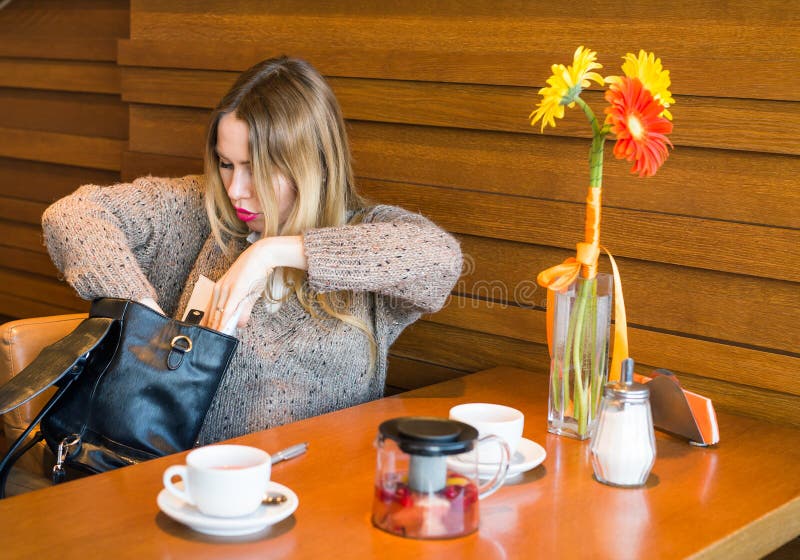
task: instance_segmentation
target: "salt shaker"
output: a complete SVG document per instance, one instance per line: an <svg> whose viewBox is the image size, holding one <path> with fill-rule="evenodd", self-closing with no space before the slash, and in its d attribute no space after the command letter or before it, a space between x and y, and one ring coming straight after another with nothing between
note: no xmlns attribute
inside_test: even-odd
<svg viewBox="0 0 800 560"><path fill-rule="evenodd" d="M622 363L622 375L620 381L606 384L600 407L598 423L591 445L592 464L596 478L605 484L624 487L636 487L644 485L655 461L656 452L654 430L649 397L649 389L646 385L633 382L633 360L629 358Z"/></svg>

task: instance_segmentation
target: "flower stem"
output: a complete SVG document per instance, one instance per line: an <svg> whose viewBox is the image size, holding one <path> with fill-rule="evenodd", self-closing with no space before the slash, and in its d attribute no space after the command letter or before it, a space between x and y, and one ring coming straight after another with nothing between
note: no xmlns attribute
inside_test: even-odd
<svg viewBox="0 0 800 560"><path fill-rule="evenodd" d="M598 361L599 356L596 355L597 335L597 282L595 278L592 284L589 315L591 321L590 338L590 368L591 372L590 387L590 396L589 407L594 417L599 401L599 387L601 384L598 375L602 362Z"/></svg>
<svg viewBox="0 0 800 560"><path fill-rule="evenodd" d="M580 106L590 123L593 133L592 145L591 145L589 162L590 166L590 186L596 188L602 188L602 178L603 160L604 142L609 132L609 128L605 126L600 126L592 109L579 97L574 100Z"/></svg>
<svg viewBox="0 0 800 560"><path fill-rule="evenodd" d="M572 347L574 334L578 316L577 311L577 307L574 302L571 311L568 325L566 341L564 353L564 360L562 365L561 390L561 394L563 398L562 412L567 415L567 407L570 401L573 401L573 416L574 414L574 399L570 384L570 370L572 366Z"/></svg>
<svg viewBox="0 0 800 560"><path fill-rule="evenodd" d="M585 439L600 398L603 368L606 358L605 350L600 356L595 355L597 340L597 280L593 272L584 270L585 277L577 281L575 298L570 313L563 358L555 357L553 386L557 411L562 419L570 413L568 408L571 401L572 406L571 415L575 422L578 438ZM604 142L611 129L607 124L601 126L591 108L578 96L573 100L580 106L590 123L593 134L589 157L591 188L602 189L602 178ZM587 230L587 243L597 244L599 232L591 240ZM583 268L596 271L596 266ZM587 359L584 365L584 355Z"/></svg>
<svg viewBox="0 0 800 560"><path fill-rule="evenodd" d="M551 410L561 427L579 439L585 439L590 433L602 392L607 355L605 342L598 349L598 341L605 341L604 334L598 332L598 297L599 283L597 278L589 279L579 278L566 295L566 300L556 308L555 313L559 317L563 311L569 312L566 333L558 326L558 319L554 318L558 342L551 363Z"/></svg>
<svg viewBox="0 0 800 560"><path fill-rule="evenodd" d="M574 415L577 422L579 435L585 435L586 429L587 412L585 404L585 392L583 382L583 343L585 325L587 296L586 292L587 282L579 282L577 298L575 304L575 312L576 318L574 332L574 341L572 347L572 357L574 372L574 392L573 396L574 400Z"/></svg>

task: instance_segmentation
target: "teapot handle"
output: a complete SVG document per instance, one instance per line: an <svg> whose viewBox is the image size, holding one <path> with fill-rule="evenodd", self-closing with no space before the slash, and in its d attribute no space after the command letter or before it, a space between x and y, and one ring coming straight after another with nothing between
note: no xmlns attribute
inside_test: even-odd
<svg viewBox="0 0 800 560"><path fill-rule="evenodd" d="M511 455L509 445L503 438L496 435L488 435L479 439L477 443L486 442L495 440L501 449L501 460L498 466L498 469L493 478L483 485L479 486L479 499L482 499L494 493L504 482L509 468Z"/></svg>

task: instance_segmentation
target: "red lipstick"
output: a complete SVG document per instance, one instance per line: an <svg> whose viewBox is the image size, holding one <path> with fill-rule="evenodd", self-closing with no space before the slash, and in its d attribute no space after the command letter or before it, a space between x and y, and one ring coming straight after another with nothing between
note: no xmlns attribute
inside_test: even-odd
<svg viewBox="0 0 800 560"><path fill-rule="evenodd" d="M255 213L239 207L235 207L236 214L238 219L244 222L248 222L253 220L257 218L261 213Z"/></svg>

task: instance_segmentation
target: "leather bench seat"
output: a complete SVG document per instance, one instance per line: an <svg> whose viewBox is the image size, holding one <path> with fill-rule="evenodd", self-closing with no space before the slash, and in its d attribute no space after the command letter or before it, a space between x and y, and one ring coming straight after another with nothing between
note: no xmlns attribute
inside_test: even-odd
<svg viewBox="0 0 800 560"><path fill-rule="evenodd" d="M0 385L8 381L36 358L42 349L70 333L85 318L87 314L70 314L17 320L0 325ZM49 485L49 473L54 462L52 454L42 441L17 461L9 477L6 491L9 496ZM0 417L2 428L0 432L0 449L4 453L13 442L18 438L38 412L51 396L54 388L12 411Z"/></svg>

